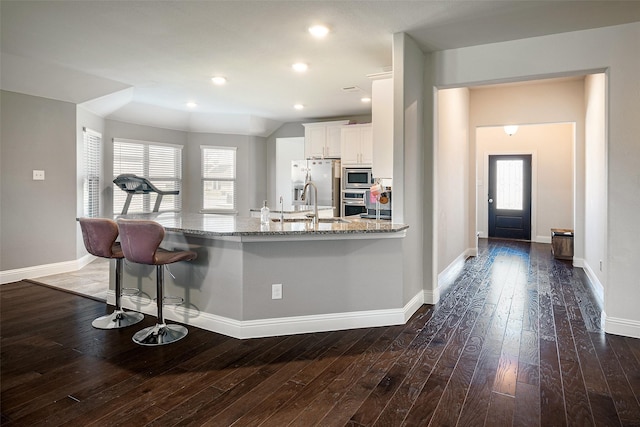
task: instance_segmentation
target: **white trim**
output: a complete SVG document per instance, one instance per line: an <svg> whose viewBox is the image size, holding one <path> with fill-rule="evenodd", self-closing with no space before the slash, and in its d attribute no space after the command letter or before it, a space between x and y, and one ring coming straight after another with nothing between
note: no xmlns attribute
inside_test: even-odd
<svg viewBox="0 0 640 427"><path fill-rule="evenodd" d="M26 279L33 279L46 276L71 272L79 270L91 262L96 258L92 255L88 254L76 260L28 267L4 271L0 271L0 284L4 284L18 281Z"/></svg>
<svg viewBox="0 0 640 427"><path fill-rule="evenodd" d="M254 338L351 329L398 325L404 324L423 304L422 292L419 292L402 308L324 314L318 315L298 316L241 321L212 314L180 306L165 306L163 314L166 319L183 323L196 327L240 339ZM152 301L138 296L122 297L122 306L128 309L138 311L152 316L156 316L156 304ZM113 290L107 291L107 300L111 305L115 301Z"/></svg>
<svg viewBox="0 0 640 427"><path fill-rule="evenodd" d="M551 236L536 236L534 242L541 243L550 244L552 243Z"/></svg>
<svg viewBox="0 0 640 427"><path fill-rule="evenodd" d="M438 288L437 288L433 290L423 290L423 297L424 303L434 305L438 303L440 298L440 293Z"/></svg>
<svg viewBox="0 0 640 427"><path fill-rule="evenodd" d="M454 282L451 279L456 277L464 267L464 263L466 259L472 256L477 256L478 250L477 248L468 248L449 264L443 271L438 274L438 281L437 288L433 293L429 294L429 291L425 291L425 302L429 296L429 299L435 301L430 304L436 304L439 300L440 295L444 293L450 286ZM433 298L437 296L437 300Z"/></svg>
<svg viewBox="0 0 640 427"><path fill-rule="evenodd" d="M404 323L406 323L411 317L424 303L424 292L418 292L404 307Z"/></svg>
<svg viewBox="0 0 640 427"><path fill-rule="evenodd" d="M226 149L230 150L237 151L238 147L236 146L227 146L209 145L200 145L200 150L209 148L216 149Z"/></svg>
<svg viewBox="0 0 640 427"><path fill-rule="evenodd" d="M573 258L573 266L583 268L584 271L588 278L590 287L593 293L598 297L601 304L604 304L604 288L602 284L597 277L594 271L590 266L584 259L580 258Z"/></svg>
<svg viewBox="0 0 640 427"><path fill-rule="evenodd" d="M640 321L619 318L609 317L603 311L602 316L604 323L604 329L606 333L623 336L636 338L640 338Z"/></svg>
<svg viewBox="0 0 640 427"><path fill-rule="evenodd" d="M180 149L184 149L184 145L169 143L153 141L149 141L130 139L116 137L112 138L113 142L118 142L134 144L154 145L158 145L172 147Z"/></svg>

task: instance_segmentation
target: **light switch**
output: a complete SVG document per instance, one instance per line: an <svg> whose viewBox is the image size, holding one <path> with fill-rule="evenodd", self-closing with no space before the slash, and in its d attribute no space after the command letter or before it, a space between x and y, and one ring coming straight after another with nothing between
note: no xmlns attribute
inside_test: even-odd
<svg viewBox="0 0 640 427"><path fill-rule="evenodd" d="M45 171L43 170L33 170L33 180L45 180Z"/></svg>

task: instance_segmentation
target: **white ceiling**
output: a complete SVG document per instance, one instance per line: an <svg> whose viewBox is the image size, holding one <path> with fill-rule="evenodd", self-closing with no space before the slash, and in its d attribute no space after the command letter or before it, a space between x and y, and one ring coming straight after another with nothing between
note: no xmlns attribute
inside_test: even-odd
<svg viewBox="0 0 640 427"><path fill-rule="evenodd" d="M0 88L6 90L81 104L103 117L166 128L202 132L234 133L267 136L284 122L353 115L370 114L370 107L360 102L361 95L370 93L371 82L367 75L389 70L392 64L391 41L393 32L407 32L427 52L640 21L640 1L212 1L2 1L0 5L1 25L1 61ZM325 40L312 39L305 30L314 23L325 23L333 30ZM310 70L302 75L293 72L289 66L296 61L308 62ZM228 84L222 87L214 86L209 79L216 74L227 76ZM344 92L342 87L358 86L361 92ZM199 103L195 111L185 106L188 100ZM299 112L291 107L300 102L307 107Z"/></svg>

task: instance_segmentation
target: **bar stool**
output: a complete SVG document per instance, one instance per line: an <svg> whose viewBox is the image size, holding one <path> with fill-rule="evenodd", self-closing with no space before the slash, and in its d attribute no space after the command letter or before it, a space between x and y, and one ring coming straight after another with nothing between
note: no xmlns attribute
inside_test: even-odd
<svg viewBox="0 0 640 427"><path fill-rule="evenodd" d="M185 337L188 332L184 326L173 324L166 324L163 315L163 305L165 305L164 286L164 265L181 261L189 261L196 258L197 254L192 251L169 251L159 247L165 235L164 228L159 223L149 220L125 219L118 219L117 222L120 230L122 250L126 259L136 263L156 266L157 306L157 324L139 331L133 336L133 341L141 345L154 346L172 343Z"/></svg>
<svg viewBox="0 0 640 427"><path fill-rule="evenodd" d="M121 248L120 243L115 242L118 236L118 227L115 221L109 219L95 218L79 218L81 229L86 250L94 256L116 260L115 283L115 309L112 314L99 317L92 322L92 326L99 329L112 329L123 328L140 322L144 317L143 313L131 312L126 312L122 309L121 302L121 297L124 291L129 291L122 288L121 284L123 263L124 256Z"/></svg>

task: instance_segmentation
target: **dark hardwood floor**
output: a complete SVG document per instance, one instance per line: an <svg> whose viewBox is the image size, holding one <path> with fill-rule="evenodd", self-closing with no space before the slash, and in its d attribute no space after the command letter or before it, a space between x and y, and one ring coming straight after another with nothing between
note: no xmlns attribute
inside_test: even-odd
<svg viewBox="0 0 640 427"><path fill-rule="evenodd" d="M437 306L423 306L406 325L246 340L239 340L191 327L185 340L159 348L139 347L130 340L134 331L155 321L149 315L141 324L122 330L105 331L92 328L92 319L112 309L96 301L25 281L1 286L1 423L8 426L67 425L170 426L174 425L247 426L283 426L287 425L360 426L589 426L640 425L640 340L604 334L600 327L600 307L591 293L584 272L550 256L550 245L482 240L478 256L467 260L465 267Z"/></svg>

